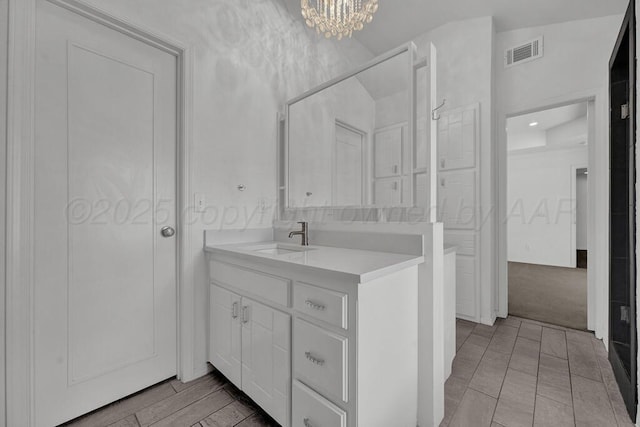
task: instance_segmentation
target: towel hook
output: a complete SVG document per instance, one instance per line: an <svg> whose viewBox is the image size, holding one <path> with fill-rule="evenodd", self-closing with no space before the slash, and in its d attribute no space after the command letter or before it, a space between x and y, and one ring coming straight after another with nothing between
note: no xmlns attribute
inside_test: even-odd
<svg viewBox="0 0 640 427"><path fill-rule="evenodd" d="M443 99L442 103L434 109L432 111L432 120L438 120L440 119L439 110L443 108L444 107L446 103L446 99Z"/></svg>

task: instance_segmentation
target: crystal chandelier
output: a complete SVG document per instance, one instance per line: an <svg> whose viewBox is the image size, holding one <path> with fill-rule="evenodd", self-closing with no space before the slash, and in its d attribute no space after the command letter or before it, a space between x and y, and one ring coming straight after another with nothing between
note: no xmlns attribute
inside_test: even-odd
<svg viewBox="0 0 640 427"><path fill-rule="evenodd" d="M301 0L302 15L305 19L308 26L316 29L318 33L323 33L326 38L335 37L339 40L347 36L351 37L353 31L362 30L364 23L370 23L373 18L373 14L378 10L378 0Z"/></svg>

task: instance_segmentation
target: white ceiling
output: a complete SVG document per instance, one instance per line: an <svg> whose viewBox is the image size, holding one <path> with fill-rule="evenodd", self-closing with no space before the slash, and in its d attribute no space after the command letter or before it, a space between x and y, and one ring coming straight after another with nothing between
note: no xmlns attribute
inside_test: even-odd
<svg viewBox="0 0 640 427"><path fill-rule="evenodd" d="M629 0L447 0L379 0L379 8L372 23L366 25L362 31L353 34L368 50L377 55L411 40L417 36L440 26L448 22L486 16L493 16L497 32L535 26L625 13ZM300 0L283 0L292 15L301 19L300 10Z"/></svg>
<svg viewBox="0 0 640 427"><path fill-rule="evenodd" d="M587 103L583 102L513 117L507 119L507 145L508 151L512 151L536 147L573 146L586 143L587 123L586 119L588 107ZM535 122L536 126L529 126Z"/></svg>
<svg viewBox="0 0 640 427"><path fill-rule="evenodd" d="M587 102L569 105L526 114L509 118L507 121L507 132L544 131L572 121L584 116L587 114ZM532 127L529 125L535 121L539 125Z"/></svg>

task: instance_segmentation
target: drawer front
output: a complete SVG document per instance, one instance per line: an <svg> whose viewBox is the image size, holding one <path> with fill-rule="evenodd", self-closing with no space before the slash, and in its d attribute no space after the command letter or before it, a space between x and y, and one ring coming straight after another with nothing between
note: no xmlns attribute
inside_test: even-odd
<svg viewBox="0 0 640 427"><path fill-rule="evenodd" d="M342 293L312 285L303 283L296 283L294 287L294 300L293 305L295 310L325 322L342 328L347 330L348 308L348 298L347 294Z"/></svg>
<svg viewBox="0 0 640 427"><path fill-rule="evenodd" d="M286 279L274 276L268 275L215 260L209 261L209 271L211 280L218 283L236 288L247 293L252 294L281 305L285 306L289 306L289 297L290 281Z"/></svg>
<svg viewBox="0 0 640 427"><path fill-rule="evenodd" d="M347 416L346 412L299 382L294 380L293 391L293 409L292 426L299 427L347 427Z"/></svg>
<svg viewBox="0 0 640 427"><path fill-rule="evenodd" d="M348 402L348 339L325 330L296 317L294 325L294 352L293 357L296 377L311 387L330 397L340 399L344 402Z"/></svg>

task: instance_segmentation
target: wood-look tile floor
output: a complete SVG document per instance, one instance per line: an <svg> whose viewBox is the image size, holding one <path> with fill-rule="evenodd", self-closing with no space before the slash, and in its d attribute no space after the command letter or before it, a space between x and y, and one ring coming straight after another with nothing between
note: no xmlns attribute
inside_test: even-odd
<svg viewBox="0 0 640 427"><path fill-rule="evenodd" d="M65 424L64 427L143 427L147 426L162 427L252 427L277 426L279 425L260 409L256 404L218 372L213 372L187 384L174 379L161 383Z"/></svg>
<svg viewBox="0 0 640 427"><path fill-rule="evenodd" d="M603 343L592 334L519 318L498 319L492 327L461 320L457 322L457 354L454 360L452 374L445 384L445 417L440 427L505 427L538 426L560 427L565 426L629 427L633 425L627 413L611 369ZM130 427L153 426L190 427L241 427L278 426L275 422L244 394L215 371L206 376L186 384L173 380L162 383L68 423L66 427L96 427L107 426Z"/></svg>
<svg viewBox="0 0 640 427"><path fill-rule="evenodd" d="M603 344L593 334L515 317L500 319L491 327L461 320L457 321L457 354L453 363L452 374L445 384L445 418L440 427L489 427L544 426L554 427L571 426L624 427L633 426L625 407Z"/></svg>

